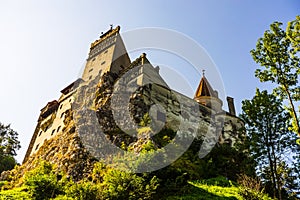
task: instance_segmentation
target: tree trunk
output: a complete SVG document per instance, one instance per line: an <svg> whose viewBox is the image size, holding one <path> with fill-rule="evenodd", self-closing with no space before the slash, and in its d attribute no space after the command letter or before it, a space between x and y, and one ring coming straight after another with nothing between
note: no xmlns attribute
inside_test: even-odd
<svg viewBox="0 0 300 200"><path fill-rule="evenodd" d="M292 100L291 95L287 87L284 85L284 87L288 97L288 100L291 106L293 115L292 117L293 117L296 123L297 133L300 138L300 128L299 121L298 119L296 110Z"/></svg>
<svg viewBox="0 0 300 200"><path fill-rule="evenodd" d="M290 91L288 87L288 83L287 85L284 75L282 71L282 66L280 62L280 59L278 59L279 63L279 66L278 66L280 70L277 69L277 73L279 72L280 77L278 78L282 78L282 83L281 80L278 84L282 85L283 86L288 98L288 100L292 110L292 116L296 123L297 134L300 138L300 126L296 110L291 96Z"/></svg>
<svg viewBox="0 0 300 200"><path fill-rule="evenodd" d="M275 148L273 143L272 148L272 155L274 163L274 169L276 180L276 184L275 184L277 189L278 195L278 199L281 200L282 200L281 189L280 179L278 175L277 162L276 154L275 153L274 148Z"/></svg>
<svg viewBox="0 0 300 200"><path fill-rule="evenodd" d="M267 152L270 165L270 166L272 181L273 197L274 198L276 198L276 180L274 174L274 170L273 166L274 168L272 157L271 158L270 145L268 140L267 143Z"/></svg>

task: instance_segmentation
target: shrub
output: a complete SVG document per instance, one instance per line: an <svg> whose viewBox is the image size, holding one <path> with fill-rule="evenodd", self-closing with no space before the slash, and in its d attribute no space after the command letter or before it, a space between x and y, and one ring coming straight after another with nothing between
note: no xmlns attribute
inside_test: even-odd
<svg viewBox="0 0 300 200"><path fill-rule="evenodd" d="M16 188L11 190L1 191L0 194L0 200L22 200L20 199L25 200L32 200L32 196L27 192L27 188L25 187L19 187L21 188Z"/></svg>
<svg viewBox="0 0 300 200"><path fill-rule="evenodd" d="M102 192L102 198L105 199L150 199L155 192L155 191L158 186L158 180L154 175L149 182L143 177L138 176L138 175L125 172L113 169L109 169L103 178L103 183L101 184Z"/></svg>
<svg viewBox="0 0 300 200"><path fill-rule="evenodd" d="M84 200L93 200L97 199L98 189L97 185L87 181L80 181L82 182L72 184L71 186L65 189L65 194L66 194L64 198L62 197L58 197L61 199L65 199Z"/></svg>
<svg viewBox="0 0 300 200"><path fill-rule="evenodd" d="M239 188L239 193L242 197L246 199L257 200L267 200L272 199L267 195L263 193L264 190L261 183L257 178L253 178L248 176L244 174L242 174L238 176L238 183L242 186L240 187Z"/></svg>
<svg viewBox="0 0 300 200"><path fill-rule="evenodd" d="M53 198L60 194L63 194L63 188L59 179L63 176L59 175L56 175L52 165L48 162L42 161L39 166L33 170L25 174L24 184L28 189L29 193L31 194L33 198L37 200L41 200Z"/></svg>
<svg viewBox="0 0 300 200"><path fill-rule="evenodd" d="M239 193L243 198L249 200L247 199L252 200L271 200L273 199L268 196L268 195L263 193L263 192L256 191L248 188L242 187L239 188Z"/></svg>

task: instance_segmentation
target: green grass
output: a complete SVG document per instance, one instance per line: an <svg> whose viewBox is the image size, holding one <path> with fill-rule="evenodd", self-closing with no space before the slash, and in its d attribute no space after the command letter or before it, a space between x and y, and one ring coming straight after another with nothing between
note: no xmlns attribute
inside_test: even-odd
<svg viewBox="0 0 300 200"><path fill-rule="evenodd" d="M239 194L239 188L235 186L225 187L212 185L202 184L198 182L189 182L189 185L184 189L188 191L185 194L173 196L168 197L167 200L173 200L171 199L180 200L210 200L208 199L217 200L243 200L243 199Z"/></svg>
<svg viewBox="0 0 300 200"><path fill-rule="evenodd" d="M166 200L222 200L244 200L243 196L241 196L241 186L238 186L237 184L227 180L223 177L219 177L219 178L210 179L201 181L192 181L188 182L188 185L184 188L177 194L176 195L167 197ZM261 194L257 195L257 192L253 191L251 196L255 196L254 200L255 199L257 199L272 200L267 195Z"/></svg>

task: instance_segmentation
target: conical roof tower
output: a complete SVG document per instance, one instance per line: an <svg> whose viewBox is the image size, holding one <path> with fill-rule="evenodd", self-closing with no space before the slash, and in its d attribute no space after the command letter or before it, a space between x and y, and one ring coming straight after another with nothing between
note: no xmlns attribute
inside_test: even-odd
<svg viewBox="0 0 300 200"><path fill-rule="evenodd" d="M201 79L197 89L195 93L194 100L195 100L199 103L212 109L217 112L222 110L222 105L223 103L221 99L219 99L218 94L218 92L214 90L206 78L204 73L203 71L203 75Z"/></svg>

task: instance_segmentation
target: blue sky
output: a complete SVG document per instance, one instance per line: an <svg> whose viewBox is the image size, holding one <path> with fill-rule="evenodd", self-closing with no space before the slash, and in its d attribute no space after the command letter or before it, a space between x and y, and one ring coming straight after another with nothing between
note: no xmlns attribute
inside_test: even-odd
<svg viewBox="0 0 300 200"><path fill-rule="evenodd" d="M136 28L151 27L157 27L171 29L182 33L190 37L202 46L208 53L216 65L223 80L226 94L235 98L236 109L240 113L241 101L250 98L254 95L256 87L269 88L268 84L262 84L253 76L256 66L251 57L249 51L254 48L257 40L269 26L273 21L280 21L284 23L293 20L300 10L300 1L296 0L263 0L234 0L164 1L160 0L144 1L118 1L114 0L106 1L61 0L37 1L30 0L26 1L0 0L0 72L1 76L0 121L5 124L10 124L18 132L22 147L17 158L21 163L35 127L40 110L47 102L59 98L59 91L77 78L87 56L90 43L99 37L101 31L105 31L109 28L109 24L120 25L122 33ZM198 78L193 78L189 92L193 93L201 77L200 73ZM151 53L147 55L151 62ZM209 80L212 74L206 74Z"/></svg>

